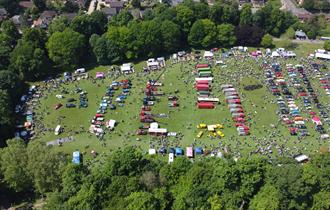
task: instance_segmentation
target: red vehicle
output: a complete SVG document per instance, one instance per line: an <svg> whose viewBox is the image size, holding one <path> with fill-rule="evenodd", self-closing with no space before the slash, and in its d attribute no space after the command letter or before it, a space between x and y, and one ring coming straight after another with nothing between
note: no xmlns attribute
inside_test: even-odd
<svg viewBox="0 0 330 210"><path fill-rule="evenodd" d="M95 117L104 117L104 115L102 114L95 114Z"/></svg>
<svg viewBox="0 0 330 210"><path fill-rule="evenodd" d="M241 104L241 103L240 99L233 99L231 100L227 100L227 103L232 104Z"/></svg>
<svg viewBox="0 0 330 210"><path fill-rule="evenodd" d="M197 105L199 109L213 109L214 108L214 104L211 102L199 102Z"/></svg>
<svg viewBox="0 0 330 210"><path fill-rule="evenodd" d="M55 105L54 108L56 110L57 110L63 106L61 103L59 103Z"/></svg>
<svg viewBox="0 0 330 210"><path fill-rule="evenodd" d="M195 86L197 90L209 90L210 88L208 84L196 84L196 86Z"/></svg>
<svg viewBox="0 0 330 210"><path fill-rule="evenodd" d="M211 82L206 80L205 80L201 80L196 82L197 86L199 84L209 84Z"/></svg>
<svg viewBox="0 0 330 210"><path fill-rule="evenodd" d="M203 63L199 64L198 65L197 63L196 68L205 68L209 67L209 64Z"/></svg>
<svg viewBox="0 0 330 210"><path fill-rule="evenodd" d="M234 121L238 123L243 123L247 121L243 118L241 117L237 117L232 119L234 120Z"/></svg>
<svg viewBox="0 0 330 210"><path fill-rule="evenodd" d="M297 94L300 96L307 96L307 93L305 92L301 92Z"/></svg>

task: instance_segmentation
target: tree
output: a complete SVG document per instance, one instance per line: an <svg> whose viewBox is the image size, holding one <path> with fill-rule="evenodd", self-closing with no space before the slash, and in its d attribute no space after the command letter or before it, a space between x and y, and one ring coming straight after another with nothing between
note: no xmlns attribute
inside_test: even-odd
<svg viewBox="0 0 330 210"><path fill-rule="evenodd" d="M56 32L51 35L46 44L46 47L48 51L50 59L55 62L58 66L65 67L72 67L76 66L79 62L83 54L84 50L83 51L85 44L85 39L83 35L70 29L67 29L62 32Z"/></svg>
<svg viewBox="0 0 330 210"><path fill-rule="evenodd" d="M60 187L62 171L66 162L66 158L60 153L58 153L53 150L40 142L30 142L27 149L27 167L30 175L33 179L34 184L36 191L43 195L49 192L53 192L60 189Z"/></svg>
<svg viewBox="0 0 330 210"><path fill-rule="evenodd" d="M134 192L129 196L125 198L127 205L126 209L130 210L143 209L157 209L159 208L159 204L158 200L154 198L154 197L151 193L145 192Z"/></svg>
<svg viewBox="0 0 330 210"><path fill-rule="evenodd" d="M123 54L121 51L120 47L117 45L112 41L108 39L104 36L99 37L98 35L94 34L93 34L90 39L90 44L92 48L93 53L95 56L98 63L102 65L117 63L123 60Z"/></svg>
<svg viewBox="0 0 330 210"><path fill-rule="evenodd" d="M177 12L176 19L177 23L181 26L184 33L187 34L189 33L190 29L193 24L195 19L193 11L188 7L183 5L178 5L176 8L176 14Z"/></svg>
<svg viewBox="0 0 330 210"><path fill-rule="evenodd" d="M121 10L118 14L112 17L109 23L109 25L114 26L127 26L129 22L133 20L133 17L131 13L127 10Z"/></svg>
<svg viewBox="0 0 330 210"><path fill-rule="evenodd" d="M204 19L202 20L197 20L193 25L189 34L188 39L189 44L194 47L199 48L203 47L204 48L208 48L215 44L216 42L216 35L217 35L216 31L216 27L214 23L208 19Z"/></svg>
<svg viewBox="0 0 330 210"><path fill-rule="evenodd" d="M236 42L235 29L233 25L229 24L220 24L222 25L218 25L217 28L218 33L217 35L217 39L220 46L227 47L233 46Z"/></svg>
<svg viewBox="0 0 330 210"><path fill-rule="evenodd" d="M69 198L75 195L81 188L85 174L85 170L83 165L80 165L68 164L65 168L62 175L62 187L63 185L62 193L64 194L65 198Z"/></svg>
<svg viewBox="0 0 330 210"><path fill-rule="evenodd" d="M237 43L240 45L255 46L259 46L264 33L262 29L256 26L239 26L235 28L235 32L237 39Z"/></svg>
<svg viewBox="0 0 330 210"><path fill-rule="evenodd" d="M6 69L8 66L10 62L10 53L12 52L13 48L14 47L12 43L14 42L12 38L7 35L3 33L0 33L0 44L1 42L0 49L0 69Z"/></svg>
<svg viewBox="0 0 330 210"><path fill-rule="evenodd" d="M144 21L140 23L131 24L130 29L134 38L132 43L131 43L135 49L137 49L138 56L154 56L158 54L162 48L161 31L161 30L158 23L157 22L153 20L154 21Z"/></svg>
<svg viewBox="0 0 330 210"><path fill-rule="evenodd" d="M51 23L48 28L48 32L51 34L55 33L56 32L63 32L69 25L69 21L67 17L65 16L57 16Z"/></svg>
<svg viewBox="0 0 330 210"><path fill-rule="evenodd" d="M26 165L27 165L27 155L26 146L23 140L14 139L7 141L7 147L1 149L0 164L1 162L1 170L4 176L4 180L10 187L12 189L16 192L20 192L25 191L31 189L32 183L31 177L29 176Z"/></svg>
<svg viewBox="0 0 330 210"><path fill-rule="evenodd" d="M284 35L286 38L290 39L294 39L295 37L295 30L291 27L287 29Z"/></svg>
<svg viewBox="0 0 330 210"><path fill-rule="evenodd" d="M243 5L240 15L240 25L252 25L252 16L253 18L251 9L252 8L251 4L243 4Z"/></svg>
<svg viewBox="0 0 330 210"><path fill-rule="evenodd" d="M25 42L28 42L32 44L35 48L38 48L45 49L45 44L47 40L47 35L45 31L41 29L37 28L29 28L25 30L24 30L22 39L24 43Z"/></svg>
<svg viewBox="0 0 330 210"><path fill-rule="evenodd" d="M17 74L16 74L12 71L6 70L2 70L4 71L0 71L0 89L3 90L7 90L9 94L11 99L15 99L16 98L20 95L21 91L21 82L19 79Z"/></svg>
<svg viewBox="0 0 330 210"><path fill-rule="evenodd" d="M330 51L330 41L325 41L324 44L324 46L323 46L325 50Z"/></svg>
<svg viewBox="0 0 330 210"><path fill-rule="evenodd" d="M44 0L32 0L33 3L35 7L37 7L39 11L43 11L46 7L46 1Z"/></svg>
<svg viewBox="0 0 330 210"><path fill-rule="evenodd" d="M209 8L208 4L204 3L195 3L192 8L193 10L194 15L196 19L204 19L208 18L209 14Z"/></svg>
<svg viewBox="0 0 330 210"><path fill-rule="evenodd" d="M19 39L20 36L18 31L14 23L10 20L6 20L1 23L1 27L0 29L1 33L2 33L10 37L15 41Z"/></svg>
<svg viewBox="0 0 330 210"><path fill-rule="evenodd" d="M280 201L281 203L280 196L280 192L274 187L272 185L266 184L266 185L262 187L258 193L254 196L250 203L249 209L252 210L275 210L280 209Z"/></svg>
<svg viewBox="0 0 330 210"><path fill-rule="evenodd" d="M33 43L28 41L20 40L19 42L12 53L11 52L10 68L14 69L19 75L22 79L30 80L35 79L42 75L42 74L47 72L43 72L44 69L48 64L47 58L44 50L40 48L35 47Z"/></svg>
<svg viewBox="0 0 330 210"><path fill-rule="evenodd" d="M222 202L219 195L216 194L212 196L207 200L210 205L210 209L213 210L221 210L223 207Z"/></svg>
<svg viewBox="0 0 330 210"><path fill-rule="evenodd" d="M167 20L165 20L161 22L161 31L162 43L165 51L168 52L173 52L178 49L180 45L181 35L180 29L179 26L171 21Z"/></svg>
<svg viewBox="0 0 330 210"><path fill-rule="evenodd" d="M6 9L10 14L10 15L14 15L18 13L19 9L19 1L21 0L0 0L0 7L2 7Z"/></svg>
<svg viewBox="0 0 330 210"><path fill-rule="evenodd" d="M212 21L216 24L220 24L223 23L223 6L219 3L215 3L215 5L213 5L210 9L209 17L211 21Z"/></svg>
<svg viewBox="0 0 330 210"><path fill-rule="evenodd" d="M140 8L141 7L141 3L140 0L132 0L131 3L131 4L133 7L134 8Z"/></svg>
<svg viewBox="0 0 330 210"><path fill-rule="evenodd" d="M8 90L4 89L0 89L0 146L5 146L5 139L6 139L11 136L13 131L12 128L14 122L13 121L12 117L13 111L12 106L13 106L11 98L8 92Z"/></svg>
<svg viewBox="0 0 330 210"><path fill-rule="evenodd" d="M330 192L328 191L320 191L320 192L313 195L313 204L311 210L329 209L330 209Z"/></svg>
<svg viewBox="0 0 330 210"><path fill-rule="evenodd" d="M261 42L261 46L265 47L266 48L272 48L274 46L273 43L273 39L271 35L269 34L265 34L262 39Z"/></svg>

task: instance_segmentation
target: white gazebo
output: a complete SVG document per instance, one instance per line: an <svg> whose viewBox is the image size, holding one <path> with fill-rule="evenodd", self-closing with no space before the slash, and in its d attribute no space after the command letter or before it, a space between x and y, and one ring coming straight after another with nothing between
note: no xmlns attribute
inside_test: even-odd
<svg viewBox="0 0 330 210"><path fill-rule="evenodd" d="M134 67L132 63L124 63L126 64L122 64L121 68L121 72L124 74L129 74L134 73Z"/></svg>

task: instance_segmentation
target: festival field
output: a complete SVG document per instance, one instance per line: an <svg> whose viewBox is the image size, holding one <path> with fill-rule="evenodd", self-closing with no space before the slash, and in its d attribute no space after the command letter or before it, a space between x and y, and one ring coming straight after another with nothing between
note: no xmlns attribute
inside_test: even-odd
<svg viewBox="0 0 330 210"><path fill-rule="evenodd" d="M220 104L213 110L196 108L197 94L194 88L194 77L192 73L196 62L192 61L181 62L173 64L168 60L166 69L147 74L142 73L142 67L146 62L135 64L135 73L127 76L120 76L116 81L123 79L130 79L132 83L132 89L126 100L124 108L117 106L116 110L107 109L105 120L114 119L119 123L114 130L105 134L103 140L99 140L95 135L88 132L91 120L95 114L108 86L115 80L108 77L103 80L98 80L95 84L85 79L67 84L62 84L59 88L44 92L47 96L40 99L40 105L36 112L38 121L47 131L37 131L37 137L32 141L42 141L46 142L65 137L74 136L75 141L65 143L61 146L55 146L60 150L70 153L77 149L88 154L92 150L99 152L105 152L128 145L135 145L145 151L152 145L159 149L164 143L169 147L180 146L184 148L191 145L198 146L211 150L216 148L222 150L226 149L236 155L241 155L245 156L262 148L268 151L263 154L270 156L277 155L279 147L289 155L313 152L323 146L329 146L329 140L320 140L320 134L314 130L314 126L310 121L306 123L310 135L299 140L297 136L291 136L288 127L280 122L277 111L276 97L271 94L265 83L264 69L261 68L262 59L256 60L248 57L241 59L230 57L224 60L225 66L213 66L212 70L214 78L212 86L212 95L220 99ZM152 107L152 114L166 114L168 118L156 118L161 128L167 128L169 132L176 132L178 136L163 138L146 135L136 135L137 130L141 124L139 120L140 108L143 104L144 90L147 80L159 78L163 86L158 88L166 94L159 97L160 101ZM228 83L234 85L240 95L251 132L250 136L238 136L235 126L219 85ZM224 127L223 132L226 136L222 138L209 138L206 130L200 139L195 136L201 131L195 127L200 123L213 124L221 123ZM65 108L67 98L76 98L79 105L79 95L73 91L78 87L87 92L88 108ZM318 96L323 105L328 106L330 99L320 87L318 78L309 77L313 87L319 94ZM178 96L179 107L168 107L168 95L174 95ZM107 73L111 67L101 66L88 71L90 77L95 77L95 73L101 71ZM283 72L287 73L284 65L288 63L296 64L302 61L298 59L291 59L285 60L279 59ZM250 91L243 90L245 85L262 84L262 88ZM303 108L303 101L297 98L296 103L301 109L303 117L311 118ZM64 126L64 132L58 136L54 136L54 130L57 124ZM58 110L54 110L54 106L58 103L65 105ZM55 98L58 93L66 97L62 99ZM61 94L63 89L68 90L69 94ZM295 90L290 86L291 92L295 95ZM118 90L115 94L116 97L122 91ZM305 68L309 68L308 64L304 62ZM329 128L326 124L325 131Z"/></svg>

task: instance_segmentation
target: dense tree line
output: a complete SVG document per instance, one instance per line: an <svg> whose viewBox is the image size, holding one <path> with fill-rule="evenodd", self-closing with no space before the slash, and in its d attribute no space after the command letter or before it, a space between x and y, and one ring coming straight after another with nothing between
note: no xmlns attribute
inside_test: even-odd
<svg viewBox="0 0 330 210"><path fill-rule="evenodd" d="M307 10L315 12L326 12L330 11L330 2L326 0L304 0L302 6L304 8Z"/></svg>
<svg viewBox="0 0 330 210"><path fill-rule="evenodd" d="M17 192L32 191L38 194L47 196L45 209L202 209L267 209L271 210L284 209L330 209L330 153L313 155L310 162L303 165L298 164L291 159L267 160L259 156L244 158L235 161L228 156L224 159L216 158L198 158L193 162L184 157L178 157L172 164L168 164L163 158L143 156L141 151L130 147L115 151L111 154L103 154L94 159L84 161L84 164L76 165L69 163L69 158L38 142L31 142L27 147L22 141L10 140L6 148L1 149L0 158L0 169L2 176L9 188Z"/></svg>

